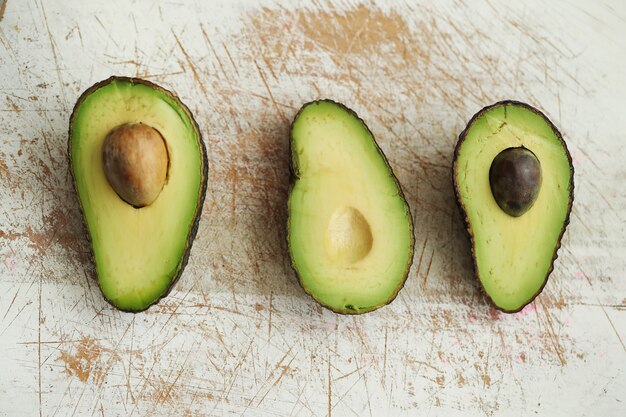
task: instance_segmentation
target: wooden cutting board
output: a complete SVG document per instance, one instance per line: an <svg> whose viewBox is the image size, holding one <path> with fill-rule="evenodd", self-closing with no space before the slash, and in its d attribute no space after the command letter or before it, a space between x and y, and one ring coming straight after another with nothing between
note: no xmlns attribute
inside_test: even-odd
<svg viewBox="0 0 626 417"><path fill-rule="evenodd" d="M406 416L427 415L456 416L614 416L626 414L626 191L626 141L626 8L624 2L462 1L372 2L320 1L72 2L56 0L9 0L0 30L0 416ZM68 118L77 96L93 83L114 74L142 77L175 91L194 112L208 149L210 166L206 202L188 266L171 295L142 314L115 311L101 297L68 168L67 141ZM368 123L398 176L413 212L416 230L415 260L405 287L391 305L361 317L340 316L321 308L301 290L289 265L285 243L289 123L302 103L327 96L351 106ZM523 100L543 109L561 129L574 159L576 190L572 217L553 273L542 295L517 315L501 314L490 307L473 278L469 247L452 192L451 159L456 138L471 116L484 106L505 98Z"/></svg>

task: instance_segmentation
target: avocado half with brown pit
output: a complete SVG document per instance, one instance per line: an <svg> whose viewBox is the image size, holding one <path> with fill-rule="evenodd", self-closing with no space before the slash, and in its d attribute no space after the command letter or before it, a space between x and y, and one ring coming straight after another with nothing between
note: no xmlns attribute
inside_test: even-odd
<svg viewBox="0 0 626 417"><path fill-rule="evenodd" d="M503 101L483 109L472 118L460 136L454 153L453 172L455 192L471 242L475 273L485 293L497 308L505 312L517 312L533 300L543 289L551 272L568 222L573 200L574 172L570 155L562 136L552 122L541 112L530 105L514 101Z"/></svg>
<svg viewBox="0 0 626 417"><path fill-rule="evenodd" d="M391 302L405 283L412 262L414 241L412 217L398 181L385 157L365 123L352 111L341 104L328 100L306 103L295 117L291 129L291 186L288 205L288 243L291 262L305 291L322 305L338 313L355 314L369 312Z"/></svg>
<svg viewBox="0 0 626 417"><path fill-rule="evenodd" d="M105 298L114 306L125 311L143 311L167 294L184 269L195 236L206 191L208 168L206 150L197 124L188 108L170 92L150 82L135 78L112 77L87 89L78 100L70 119L69 138L69 153L74 184L90 239L100 288Z"/></svg>

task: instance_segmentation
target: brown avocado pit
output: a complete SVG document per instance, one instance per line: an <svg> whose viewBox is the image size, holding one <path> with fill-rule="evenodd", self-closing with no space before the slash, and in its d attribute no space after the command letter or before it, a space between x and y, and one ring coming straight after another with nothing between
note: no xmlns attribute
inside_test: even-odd
<svg viewBox="0 0 626 417"><path fill-rule="evenodd" d="M166 181L169 158L165 141L157 130L145 124L139 123L121 125L111 130L105 139L102 150L103 167L107 180L118 196L131 205L137 208L145 207L153 203L159 195Z"/></svg>
<svg viewBox="0 0 626 417"><path fill-rule="evenodd" d="M531 151L524 147L512 147L504 150L495 157L490 167L489 178L491 190L495 200L500 208L506 213L514 217L519 217L528 211L536 201L542 181L541 166L537 158Z"/></svg>

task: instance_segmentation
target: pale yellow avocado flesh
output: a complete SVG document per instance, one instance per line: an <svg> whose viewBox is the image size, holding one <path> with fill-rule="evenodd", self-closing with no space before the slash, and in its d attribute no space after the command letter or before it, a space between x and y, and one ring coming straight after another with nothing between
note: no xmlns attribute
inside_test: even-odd
<svg viewBox="0 0 626 417"><path fill-rule="evenodd" d="M516 311L532 300L544 285L551 268L571 206L571 168L569 154L564 144L549 122L539 113L517 104L508 104L494 107L479 115L467 128L464 139L457 150L457 158L455 164L455 186L471 229L477 273L485 291L497 307L507 311ZM490 189L489 172L492 161L500 152L508 148L522 146L530 150L538 159L541 167L542 181L536 202L528 211L519 217L507 215L497 204Z"/></svg>
<svg viewBox="0 0 626 417"><path fill-rule="evenodd" d="M320 101L305 105L294 121L292 128L292 163L296 179L289 198L289 248L292 261L303 287L321 304L335 311L345 313L360 313L370 311L391 301L404 283L412 260L413 244L413 227L409 210L396 179L368 129L358 117L341 105L330 101Z"/></svg>
<svg viewBox="0 0 626 417"><path fill-rule="evenodd" d="M159 89L126 80L113 80L92 91L76 106L71 124L70 153L73 175L92 244L99 284L106 299L120 309L134 311L143 310L164 295L181 269L202 192L204 154L195 125L178 101ZM166 141L169 162L167 180L160 194L151 205L138 209L133 207L121 199L111 187L105 176L102 164L102 145L106 136L113 128L125 123L144 123L156 129Z"/></svg>

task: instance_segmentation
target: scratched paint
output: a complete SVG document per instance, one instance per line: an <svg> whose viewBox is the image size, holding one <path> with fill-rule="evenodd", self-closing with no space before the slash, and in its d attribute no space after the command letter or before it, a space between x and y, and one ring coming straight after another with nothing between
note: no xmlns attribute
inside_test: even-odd
<svg viewBox="0 0 626 417"><path fill-rule="evenodd" d="M162 3L114 1L70 6L58 0L10 2L0 26L0 391L0 416L130 415L236 416L464 415L619 415L624 408L626 348L626 228L622 134L626 33L624 5L583 2L573 5L532 2L405 2L383 1L360 6L334 0L280 4L264 1ZM175 91L195 114L208 148L210 168L206 203L188 266L171 295L141 315L120 313L102 300L70 178L66 150L69 113L81 90L112 74L142 76ZM410 203L416 226L415 261L406 285L392 304L366 316L346 317L327 312L303 293L289 267L285 240L289 123L302 103L325 96L347 103L365 119L391 162ZM576 167L577 193L570 224L553 273L542 295L517 315L502 314L488 305L472 275L469 248L451 188L450 164L456 137L472 114L485 105L504 98L517 98L544 109L563 131Z"/></svg>

